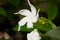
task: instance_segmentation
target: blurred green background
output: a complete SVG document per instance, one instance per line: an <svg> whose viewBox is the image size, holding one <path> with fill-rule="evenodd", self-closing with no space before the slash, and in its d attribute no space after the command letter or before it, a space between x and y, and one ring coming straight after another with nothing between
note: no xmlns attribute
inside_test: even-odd
<svg viewBox="0 0 60 40"><path fill-rule="evenodd" d="M29 9L30 11L30 8L27 2L27 0L0 0L0 31L3 32L8 32L10 35L15 34L16 31L13 30L12 32L13 27L14 29L16 25L18 25L18 21L20 20L22 16L21 15L17 15L13 14L15 13L22 9ZM39 25L38 25L39 24L37 23L37 25L34 25L35 26L40 26L40 28L36 27L34 28L36 28L43 33L44 33L50 30L51 29L53 28L49 28L53 26L53 25L60 26L60 0L30 0L31 3L38 9L40 9L40 13L39 14L40 18L42 21L41 20ZM29 31L28 30L27 28L27 31L25 27L24 30L22 27L22 31L24 31L29 32L34 29L29 29ZM47 23L43 25L42 23L44 22ZM17 26L17 27L18 27L19 26ZM47 29L47 30L46 31L46 29Z"/></svg>

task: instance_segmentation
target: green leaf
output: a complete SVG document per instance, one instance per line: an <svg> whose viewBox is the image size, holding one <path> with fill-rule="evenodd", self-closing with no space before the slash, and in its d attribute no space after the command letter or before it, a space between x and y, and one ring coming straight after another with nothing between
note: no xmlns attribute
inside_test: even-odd
<svg viewBox="0 0 60 40"><path fill-rule="evenodd" d="M51 30L44 35L47 36L53 39L54 40L54 39L59 40L60 40L60 27L58 27L56 28L52 30Z"/></svg>
<svg viewBox="0 0 60 40"><path fill-rule="evenodd" d="M47 19L42 17L40 17L37 23L34 24L34 28L36 28L42 32L43 33L45 33L52 29L56 28L56 25Z"/></svg>
<svg viewBox="0 0 60 40"><path fill-rule="evenodd" d="M52 40L48 37L42 37L41 40Z"/></svg>
<svg viewBox="0 0 60 40"><path fill-rule="evenodd" d="M27 28L25 24L24 26L21 26L21 30L19 31L23 31L30 32L34 29L32 28ZM18 26L19 28L18 24L16 27L15 25L15 29L14 27L13 30L18 31Z"/></svg>
<svg viewBox="0 0 60 40"><path fill-rule="evenodd" d="M34 29L38 29L38 30L43 32L41 33L45 32L44 33L56 27L53 23L45 18L42 17L38 20L39 21L33 24L34 26L33 27L35 28L27 28L27 25L22 26L20 31L25 31L29 32L33 30ZM17 25L14 29L14 30L18 30L18 26Z"/></svg>
<svg viewBox="0 0 60 40"><path fill-rule="evenodd" d="M2 8L0 8L0 15L7 16L7 15L6 11Z"/></svg>
<svg viewBox="0 0 60 40"><path fill-rule="evenodd" d="M11 29L17 31L18 31L18 25L17 25L13 28Z"/></svg>
<svg viewBox="0 0 60 40"><path fill-rule="evenodd" d="M47 11L48 19L52 21L53 20L54 20L58 13L57 5L55 5L51 3L50 4L49 2Z"/></svg>

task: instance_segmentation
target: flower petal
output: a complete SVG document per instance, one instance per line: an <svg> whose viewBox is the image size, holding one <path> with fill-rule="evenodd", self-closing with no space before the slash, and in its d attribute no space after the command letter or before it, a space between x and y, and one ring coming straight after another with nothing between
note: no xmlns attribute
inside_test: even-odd
<svg viewBox="0 0 60 40"><path fill-rule="evenodd" d="M27 23L27 28L33 28L33 23L29 20Z"/></svg>
<svg viewBox="0 0 60 40"><path fill-rule="evenodd" d="M39 12L40 10L39 8L36 15L39 16Z"/></svg>
<svg viewBox="0 0 60 40"><path fill-rule="evenodd" d="M31 15L31 12L30 11L26 9L23 9L18 12L18 13L22 15L27 16Z"/></svg>
<svg viewBox="0 0 60 40"><path fill-rule="evenodd" d="M33 23L37 22L39 15L39 10L38 10L37 14L33 17L32 22L35 22Z"/></svg>
<svg viewBox="0 0 60 40"><path fill-rule="evenodd" d="M28 1L28 3L31 9L31 11L33 14L34 16L36 13L36 8L31 4L29 0Z"/></svg>
<svg viewBox="0 0 60 40"><path fill-rule="evenodd" d="M31 36L29 32L27 35L27 40L33 40L32 36Z"/></svg>
<svg viewBox="0 0 60 40"><path fill-rule="evenodd" d="M32 22L35 22L33 23L37 22L38 17L36 15L34 18L33 16Z"/></svg>
<svg viewBox="0 0 60 40"><path fill-rule="evenodd" d="M13 13L16 14L20 14L18 13Z"/></svg>
<svg viewBox="0 0 60 40"><path fill-rule="evenodd" d="M19 32L21 27L21 26L19 26L18 29Z"/></svg>
<svg viewBox="0 0 60 40"><path fill-rule="evenodd" d="M18 22L19 26L21 26L25 25L25 24L27 21L27 17L25 17Z"/></svg>
<svg viewBox="0 0 60 40"><path fill-rule="evenodd" d="M27 34L27 40L40 40L41 38L37 30L38 29L34 29L32 32Z"/></svg>
<svg viewBox="0 0 60 40"><path fill-rule="evenodd" d="M19 21L18 24L19 26L18 31L19 31L21 26L25 25L27 21L27 17L25 17Z"/></svg>

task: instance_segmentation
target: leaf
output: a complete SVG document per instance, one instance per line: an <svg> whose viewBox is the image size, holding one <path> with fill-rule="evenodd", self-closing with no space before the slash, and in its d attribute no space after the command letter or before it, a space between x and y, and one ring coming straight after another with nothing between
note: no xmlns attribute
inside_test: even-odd
<svg viewBox="0 0 60 40"><path fill-rule="evenodd" d="M58 27L56 28L52 30L51 30L44 35L50 37L53 39L60 40L60 27Z"/></svg>
<svg viewBox="0 0 60 40"><path fill-rule="evenodd" d="M21 31L27 31L28 32L32 31L33 29L38 29L39 31L43 31L42 33L44 32L44 33L56 27L52 22L46 19L47 19L42 17L38 21L38 22L33 24L34 25L33 27L35 28L27 28L27 26L25 25L21 27ZM18 29L18 26L16 26L16 28L13 29L16 30ZM41 21L40 20L41 20ZM17 29L16 29L17 28Z"/></svg>
<svg viewBox="0 0 60 40"><path fill-rule="evenodd" d="M17 25L13 28L11 29L17 31L18 29L18 25Z"/></svg>
<svg viewBox="0 0 60 40"><path fill-rule="evenodd" d="M56 25L47 19L42 17L41 16L38 20L38 22L34 24L34 27L43 32L44 33L45 33L52 29L56 28Z"/></svg>
<svg viewBox="0 0 60 40"><path fill-rule="evenodd" d="M32 28L27 28L25 24L24 26L21 26L21 30L20 31L30 32L34 29ZM13 28L13 30L18 31L18 26L18 25L14 27L16 28Z"/></svg>
<svg viewBox="0 0 60 40"><path fill-rule="evenodd" d="M47 11L48 19L52 21L53 21L57 15L58 13L57 5L50 3L49 2Z"/></svg>
<svg viewBox="0 0 60 40"><path fill-rule="evenodd" d="M51 38L47 37L42 37L41 40L51 40Z"/></svg>
<svg viewBox="0 0 60 40"><path fill-rule="evenodd" d="M0 15L7 16L7 15L6 11L2 8L0 8Z"/></svg>

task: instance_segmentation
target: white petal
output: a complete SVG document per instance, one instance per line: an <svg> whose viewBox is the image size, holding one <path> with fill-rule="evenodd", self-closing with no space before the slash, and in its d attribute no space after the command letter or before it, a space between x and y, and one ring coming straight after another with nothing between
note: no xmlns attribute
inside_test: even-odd
<svg viewBox="0 0 60 40"><path fill-rule="evenodd" d="M19 31L21 26L25 25L27 21L27 17L25 17L19 21L18 24L19 26L18 31Z"/></svg>
<svg viewBox="0 0 60 40"><path fill-rule="evenodd" d="M28 1L28 3L31 9L32 14L35 15L36 13L36 8L31 4L29 0Z"/></svg>
<svg viewBox="0 0 60 40"><path fill-rule="evenodd" d="M27 28L33 28L33 23L29 20L27 23Z"/></svg>
<svg viewBox="0 0 60 40"><path fill-rule="evenodd" d="M18 13L22 15L27 16L31 15L31 12L30 11L26 9L23 9L18 12Z"/></svg>
<svg viewBox="0 0 60 40"><path fill-rule="evenodd" d="M36 15L39 16L39 12L40 10L39 8Z"/></svg>
<svg viewBox="0 0 60 40"><path fill-rule="evenodd" d="M38 18L38 16L34 16L32 20L33 23L37 22Z"/></svg>
<svg viewBox="0 0 60 40"><path fill-rule="evenodd" d="M33 17L32 22L35 22L33 23L37 22L39 15L39 10L38 10L37 14Z"/></svg>
<svg viewBox="0 0 60 40"><path fill-rule="evenodd" d="M37 30L38 29L34 29L32 32L27 34L27 40L40 40L41 38Z"/></svg>
<svg viewBox="0 0 60 40"><path fill-rule="evenodd" d="M31 36L29 32L27 35L27 40L33 40L32 36Z"/></svg>
<svg viewBox="0 0 60 40"><path fill-rule="evenodd" d="M37 22L38 17L36 15L34 18L33 16L32 22L35 22L33 23Z"/></svg>
<svg viewBox="0 0 60 40"><path fill-rule="evenodd" d="M21 27L21 26L19 26L18 29L19 32Z"/></svg>
<svg viewBox="0 0 60 40"><path fill-rule="evenodd" d="M18 13L13 13L16 14L20 14Z"/></svg>
<svg viewBox="0 0 60 40"><path fill-rule="evenodd" d="M27 17L25 17L18 22L19 26L21 26L25 25L25 24L27 21Z"/></svg>

